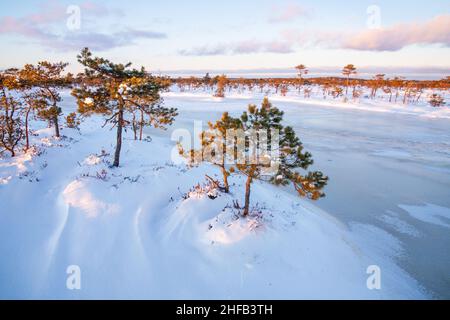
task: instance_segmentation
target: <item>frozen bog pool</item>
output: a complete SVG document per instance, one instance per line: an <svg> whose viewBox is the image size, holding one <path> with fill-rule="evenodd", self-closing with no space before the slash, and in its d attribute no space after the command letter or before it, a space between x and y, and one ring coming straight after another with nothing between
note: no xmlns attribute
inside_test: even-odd
<svg viewBox="0 0 450 320"><path fill-rule="evenodd" d="M435 297L450 298L450 169L450 122L445 113L443 117L430 117L412 110L418 107L402 107L392 108L366 105L362 108L343 107L318 102L294 101L281 97L273 97L272 103L285 111L287 123L294 127L308 150L313 153L316 167L330 176L330 182L326 189L327 196L314 204L349 226L361 242L366 242L368 250L392 251L393 259ZM224 110L234 115L240 114L249 103L260 104L262 96L253 97L233 95L224 99L212 98L204 94L168 93L165 98L166 104L180 109L180 117L174 127L193 129L193 121L218 119Z"/></svg>
<svg viewBox="0 0 450 320"><path fill-rule="evenodd" d="M145 130L153 138L135 142L130 131L124 134L121 168L111 169L109 163L114 147L115 132L101 127L105 121L96 115L83 121L80 131L63 128L64 139L55 139L44 122L32 123L37 133L31 137L40 154L22 154L13 159L5 157L0 161L0 298L38 298L97 299L101 298L206 299L281 299L321 298L368 299L449 298L450 191L450 121L445 111L400 107L390 109L382 104L370 105L323 104L315 100L310 103L275 97L271 101L286 112L286 121L294 127L315 159L315 166L330 176L326 198L314 203L298 198L289 188L283 189L257 181L252 188L252 203L257 209L249 219L239 219L232 206L234 200L243 198L244 178L235 175L230 178L233 193L210 200L205 194L192 191L193 186L218 173L217 168L206 165L189 170L172 162L171 153L177 150L171 136L175 129L193 131L195 121L215 121L225 110L237 116L251 103L261 103L262 95L237 95L217 100L209 94L165 93L165 105L179 108L180 113L173 127L166 131ZM82 290L69 291L66 284L68 266L80 266ZM381 269L381 290L369 290L367 286L367 267L376 265ZM66 91L62 105L65 115L76 109L75 100Z"/></svg>

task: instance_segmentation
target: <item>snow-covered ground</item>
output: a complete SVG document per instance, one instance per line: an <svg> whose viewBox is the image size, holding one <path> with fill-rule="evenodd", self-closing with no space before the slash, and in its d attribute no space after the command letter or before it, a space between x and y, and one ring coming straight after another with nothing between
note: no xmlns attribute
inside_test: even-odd
<svg viewBox="0 0 450 320"><path fill-rule="evenodd" d="M270 97L271 101L282 103L290 102L294 102L298 104L317 105L325 107L332 107L347 110L359 110L380 113L390 113L410 115L415 115L427 118L441 118L450 119L450 109L449 105L450 91L446 90L440 90L424 89L422 93L406 99L406 105L403 102L405 91L399 90L397 98L395 91L391 96L380 89L377 92L375 99L370 97L370 89L365 87L357 87L361 94L359 98L351 98L352 88L348 89L348 94L337 98L334 98L328 94L324 97L323 89L317 85L304 86L299 90L291 86L285 94L281 94L281 88L277 92L273 87L265 85L262 89L255 87L251 89L247 87L233 88L227 88L225 91L226 98L233 99L240 99L250 101L255 100L260 101L266 96ZM216 89L215 87L208 87L190 88L186 86L181 88L177 86L173 85L168 93L165 94L166 97L189 98L195 98L203 100L210 100L214 94ZM430 96L435 93L441 95L446 102L446 106L437 108L430 106L429 102ZM305 89L310 89L309 97L305 97L304 93ZM215 98L216 102L221 98Z"/></svg>
<svg viewBox="0 0 450 320"><path fill-rule="evenodd" d="M295 128L316 160L315 166L330 176L327 197L314 203L298 198L288 189L281 189L258 181L252 188L253 215L247 219L238 218L232 205L234 200L243 201L243 177L231 177L232 193L213 200L205 194L191 191L194 186L205 181L205 174L218 175L217 168L206 165L189 170L182 164L172 162L175 144L170 138L175 129L194 130L194 121L216 120L224 110L237 115L250 103L261 103L260 95L231 94L225 99L212 98L210 94L170 92L165 95L166 105L179 108L180 114L174 126L166 132L150 129L145 132L153 138L134 142L130 131L125 136L120 169L109 169L115 132L101 127L102 119L94 116L83 122L80 133L72 129L63 129L64 139L51 138L52 131L42 124L33 140L38 147L36 152L0 160L0 298L173 298L177 299L340 298L380 299L395 298L441 298L450 296L450 254L448 248L450 241L450 129L447 109L422 111L428 107L396 107L406 112L395 112L380 103L372 106L381 111L364 110L373 107L366 103L350 108L340 103L319 103L318 99L304 102L287 97L271 97L272 102L286 112L286 121ZM73 291L66 288L67 266L80 266L82 289ZM368 290L366 283L368 266L379 265L381 272L381 290ZM62 108L66 114L75 109L74 100L66 93Z"/></svg>

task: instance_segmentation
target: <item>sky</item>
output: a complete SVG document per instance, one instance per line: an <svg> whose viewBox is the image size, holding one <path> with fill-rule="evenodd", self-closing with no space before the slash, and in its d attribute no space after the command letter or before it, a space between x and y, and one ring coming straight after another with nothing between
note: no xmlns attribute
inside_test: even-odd
<svg viewBox="0 0 450 320"><path fill-rule="evenodd" d="M118 1L74 0L0 0L0 48L1 52L0 69L15 67L44 60L70 62L69 71L82 71L75 58L83 47L90 47L95 56L102 56L117 62L131 62L138 67L142 65L154 72L176 72L182 70L196 71L289 69L298 64L306 64L312 72L316 70L338 68L350 63L362 68L369 67L387 67L391 70L410 70L432 68L448 75L450 68L450 1L436 0L381 0L377 1L355 0L338 1L334 0L271 1L267 0L188 1L174 0L159 1L149 0Z"/></svg>

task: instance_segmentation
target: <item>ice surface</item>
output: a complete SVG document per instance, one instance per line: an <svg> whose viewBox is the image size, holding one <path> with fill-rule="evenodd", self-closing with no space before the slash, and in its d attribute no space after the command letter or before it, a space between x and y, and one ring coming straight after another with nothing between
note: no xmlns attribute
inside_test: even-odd
<svg viewBox="0 0 450 320"><path fill-rule="evenodd" d="M331 178L326 198L316 203L300 199L290 191L257 181L252 188L252 202L261 213L246 219L238 219L231 205L234 199L242 202L244 179L238 176L231 176L232 194L210 199L207 194L185 198L193 186L204 181L204 174L217 176L217 168L204 165L187 171L185 166L172 163L170 156L176 144L169 139L174 129L181 128L193 132L194 121L218 119L224 110L237 115L250 103L260 103L260 96L247 94L223 99L211 98L209 94L172 92L165 96L166 105L180 108L180 116L169 131L146 130L153 140L138 142L132 140L132 132L125 133L121 168L109 169L115 132L100 128L103 120L98 117L88 118L81 126L81 132L64 128L65 139L55 140L42 122L33 142L39 146L43 154L25 154L13 159L0 159L0 298L178 298L191 299L232 298L357 298L364 299L449 297L449 232L444 225L449 207L449 119L431 118L422 113L371 112L363 109L274 99L275 104L286 111L286 121L293 126L314 156L315 168L323 170ZM71 291L66 288L66 267L78 264L82 271L82 291ZM368 265L379 265L382 271L382 290L368 290L366 286ZM75 111L75 101L65 94L63 113ZM430 224L419 208L427 210L442 225Z"/></svg>
<svg viewBox="0 0 450 320"><path fill-rule="evenodd" d="M450 207L450 122L448 118L449 107L434 110L423 103L416 105L395 105L384 102L363 101L355 108L339 102L322 101L318 98L308 99L275 96L270 94L271 102L285 111L287 122L295 128L308 150L312 151L316 169L322 170L331 177L326 189L327 197L315 204L345 223L350 225L355 222L376 226L395 236L403 247L403 255L394 258L396 262L430 291L433 297L450 297L450 279L448 271L450 267L450 235L445 228L435 226L414 218L404 210L404 204L432 211L440 212ZM190 93L171 92L165 99L168 104L180 107L182 118L189 119L182 126L192 127L193 120L216 118L226 109L236 116L250 103L259 104L265 94L228 94L225 99L215 99L202 92ZM449 223L442 216L438 222Z"/></svg>
<svg viewBox="0 0 450 320"><path fill-rule="evenodd" d="M448 228L450 228L450 209L448 208L438 206L430 204L426 204L425 206L414 206L400 205L399 207L407 211L411 216L424 222L425 222Z"/></svg>

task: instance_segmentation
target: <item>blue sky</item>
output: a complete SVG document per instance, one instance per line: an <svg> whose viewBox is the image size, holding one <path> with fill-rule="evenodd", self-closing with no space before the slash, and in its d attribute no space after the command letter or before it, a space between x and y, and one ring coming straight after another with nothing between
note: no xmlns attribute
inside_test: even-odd
<svg viewBox="0 0 450 320"><path fill-rule="evenodd" d="M370 1L360 0L278 1L260 0L234 1L143 1L48 0L8 1L0 0L0 48L2 52L0 68L19 66L45 59L71 62L71 70L79 70L75 56L83 46L90 46L94 53L121 62L131 61L152 70L230 70L241 69L286 68L302 63L310 67L339 66L350 63L360 66L421 67L431 66L450 69L450 2L438 0L418 1ZM75 16L65 12L70 5L79 6L81 17L79 28L68 29L67 21Z"/></svg>

